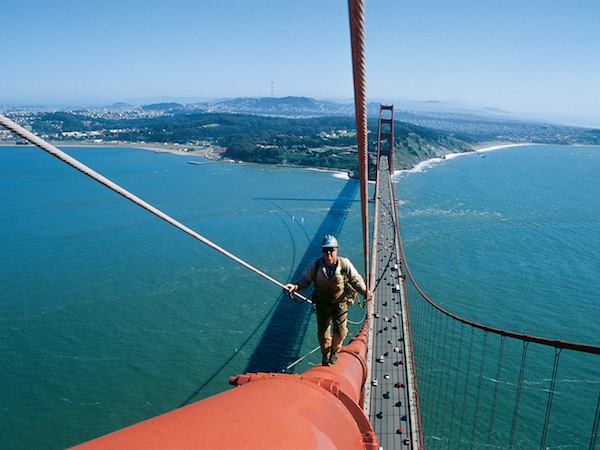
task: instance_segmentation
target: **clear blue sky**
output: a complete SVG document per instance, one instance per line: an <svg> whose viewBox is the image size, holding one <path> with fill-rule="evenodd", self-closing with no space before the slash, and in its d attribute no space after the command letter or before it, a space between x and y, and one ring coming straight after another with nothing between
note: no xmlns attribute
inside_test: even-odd
<svg viewBox="0 0 600 450"><path fill-rule="evenodd" d="M35 0L2 1L1 5L0 105L105 105L120 101L135 103L158 98L197 99L271 96L296 96L349 101L353 96L347 0ZM366 0L367 100L382 101L407 110L412 105L406 101L441 101L470 108L493 107L520 115L600 127L600 0L417 0Z"/></svg>

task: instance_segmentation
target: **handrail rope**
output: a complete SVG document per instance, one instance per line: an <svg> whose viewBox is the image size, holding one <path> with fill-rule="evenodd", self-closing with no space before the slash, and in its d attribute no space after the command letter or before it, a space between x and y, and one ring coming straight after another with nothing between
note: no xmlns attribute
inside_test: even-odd
<svg viewBox="0 0 600 450"><path fill-rule="evenodd" d="M288 365L284 371L284 372L294 367L303 360L307 357L314 353L322 347L318 346L317 347L292 363L293 364Z"/></svg>
<svg viewBox="0 0 600 450"><path fill-rule="evenodd" d="M347 322L354 325L359 325L364 322L367 316L367 310L365 310L363 316L363 318L359 321L352 321L348 319Z"/></svg>
<svg viewBox="0 0 600 450"><path fill-rule="evenodd" d="M409 269L406 260L402 247L401 246L402 258L404 264L404 268L411 280L414 286L423 298L435 308L444 314L454 319L478 329L509 337L550 346L557 348L573 350L594 354L600 354L600 346L570 342L558 339L552 339L539 337L526 334L513 332L492 327L480 324L476 322L465 319L450 312L442 308L429 299L420 288L414 279L412 274Z"/></svg>
<svg viewBox="0 0 600 450"><path fill-rule="evenodd" d="M66 163L124 197L193 237L259 275L282 288L286 289L283 284L209 240L169 216L123 188L42 139L12 121L4 116L0 114L0 124L17 135ZM294 292L302 301L312 303L309 299L298 293Z"/></svg>
<svg viewBox="0 0 600 450"><path fill-rule="evenodd" d="M311 304L315 304L312 300L312 294L307 297L303 296L304 295L297 293L295 290L292 294L286 289L284 289L284 293L293 301L296 303L302 303L306 302ZM297 295L300 299L300 301L296 300L293 295Z"/></svg>

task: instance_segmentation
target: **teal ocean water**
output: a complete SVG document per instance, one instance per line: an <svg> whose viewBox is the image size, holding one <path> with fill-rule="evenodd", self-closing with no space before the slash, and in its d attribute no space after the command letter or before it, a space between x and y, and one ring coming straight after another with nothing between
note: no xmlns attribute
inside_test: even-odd
<svg viewBox="0 0 600 450"><path fill-rule="evenodd" d="M279 370L317 346L315 320L306 304L296 304L281 295L281 289L38 149L29 146L0 147L0 374L0 448L23 449L56 449L65 448L230 388L227 378L251 370ZM317 256L311 245L325 229L339 232L342 253L361 264L362 252L357 182L328 172L272 168L230 164L187 164L198 158L130 149L65 149L69 154L279 281L288 282L305 259ZM313 355L297 367L301 371L320 361L320 355ZM355 307L350 318L359 322L363 312Z"/></svg>
<svg viewBox="0 0 600 450"><path fill-rule="evenodd" d="M227 389L228 377L251 370L276 370L317 346L314 316L307 307L281 297L280 289L34 147L0 147L0 374L0 449L62 449ZM398 175L397 194L403 244L410 268L425 293L452 312L489 325L542 336L598 344L599 274L600 148L529 146L468 155L433 163L422 171ZM68 148L66 152L281 282L290 280L307 259L316 255L314 244L325 230L339 233L342 254L363 266L357 182L326 172L229 164L187 164L197 158L130 149L96 149ZM320 360L317 354L298 365L299 372ZM350 318L359 322L363 312L355 307Z"/></svg>
<svg viewBox="0 0 600 450"><path fill-rule="evenodd" d="M398 208L402 239L408 263L420 286L428 296L450 312L486 325L548 338L600 345L600 194L600 148L536 145L512 147L434 162L419 172L400 175L397 185Z"/></svg>

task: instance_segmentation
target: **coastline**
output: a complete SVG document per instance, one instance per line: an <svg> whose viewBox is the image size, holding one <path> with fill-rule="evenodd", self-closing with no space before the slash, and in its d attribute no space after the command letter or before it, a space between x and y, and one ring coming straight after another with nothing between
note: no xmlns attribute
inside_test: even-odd
<svg viewBox="0 0 600 450"><path fill-rule="evenodd" d="M156 153L169 153L177 155L200 156L215 162L221 158L213 152L212 148L187 150L189 147L176 144L133 143L120 141L92 142L87 141L46 141L57 148L78 147L103 148L109 147L112 148L132 148L153 151ZM17 146L24 145L14 142L0 142L0 147L5 146ZM28 143L24 146L34 146L32 143Z"/></svg>
<svg viewBox="0 0 600 450"><path fill-rule="evenodd" d="M295 165L269 164L254 163L231 160L214 153L212 148L187 150L190 148L179 144L137 143L118 141L99 142L81 141L50 141L49 143L59 148L78 147L103 148L109 147L114 148L132 148L151 151L158 153L168 153L181 156L200 156L212 162L235 163L249 165L290 168L299 168L333 173L337 178L351 179L354 173L348 171L323 167ZM537 145L532 143L490 142L474 146L470 151L446 154L441 157L432 158L419 162L409 169L396 170L394 174L395 178L405 173L412 173L421 172L435 163L461 156L476 153L481 153L505 148L532 145ZM0 142L0 146L17 146L17 143ZM29 143L26 145L34 145Z"/></svg>
<svg viewBox="0 0 600 450"><path fill-rule="evenodd" d="M213 152L212 148L197 150L183 150L187 147L176 144L171 144L133 143L118 141L105 142L71 141L47 141L52 145L60 149L69 147L112 148L128 148L152 151L156 153L168 153L180 156L200 156L212 163L243 164L243 165L286 168L294 168L332 173L334 177L348 180L352 178L353 172L345 170L315 166L272 164L264 164L232 160L221 156ZM17 146L20 144L7 142L0 142L0 147L5 146ZM24 146L34 146L34 144L28 143Z"/></svg>
<svg viewBox="0 0 600 450"><path fill-rule="evenodd" d="M262 167L271 167L291 169L301 169L320 172L325 172L332 173L336 178L347 179L352 179L353 172L346 170L315 166L298 165L276 164L272 164L249 162L227 159L221 159L214 162L233 163L243 165Z"/></svg>
<svg viewBox="0 0 600 450"><path fill-rule="evenodd" d="M422 172L433 164L465 155L481 153L506 148L523 146L534 145L538 145L533 143L514 143L508 142L504 143L500 142L492 142L474 146L471 151L456 153L451 153L444 155L441 157L432 158L419 162L410 169L400 170L396 170L393 177L397 177L404 173L411 173Z"/></svg>

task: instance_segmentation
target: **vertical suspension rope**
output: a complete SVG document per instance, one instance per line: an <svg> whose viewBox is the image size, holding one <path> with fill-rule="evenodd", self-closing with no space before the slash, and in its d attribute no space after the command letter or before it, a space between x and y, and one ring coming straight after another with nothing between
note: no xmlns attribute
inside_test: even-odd
<svg viewBox="0 0 600 450"><path fill-rule="evenodd" d="M503 355L504 344L506 337L501 335L501 342L499 352L497 369L495 381L495 385L493 397L489 428L486 448L490 448L495 416L497 401L498 393L500 382L500 377Z"/></svg>
<svg viewBox="0 0 600 450"><path fill-rule="evenodd" d="M444 390L444 397L442 409L442 426L440 434L440 449L442 445L442 438L444 437L445 429L446 417L448 394L450 391L450 380L451 360L452 358L450 354L448 364L448 373L446 382L446 386ZM453 348L456 343L456 338L455 340L456 332L456 321L452 321L452 332L451 341ZM458 371L458 368L455 370ZM459 352L460 355L460 349Z"/></svg>
<svg viewBox="0 0 600 450"><path fill-rule="evenodd" d="M442 387L444 380L444 375L446 372L445 367L445 363L447 343L449 320L447 316L444 316L445 321L444 336L442 346L442 351L441 360L439 357L439 350L438 353L438 359L440 359L438 366L439 368L438 372L439 376L439 384L436 380L436 385L438 386L438 390L437 401L435 407L435 417L434 434L440 438L440 443L443 435L438 435L438 425L440 417L440 407ZM440 327L440 333L441 331L441 325Z"/></svg>
<svg viewBox="0 0 600 450"><path fill-rule="evenodd" d="M483 344L481 360L479 377L477 393L475 405L474 419L473 422L471 440L471 450L473 449L474 445L475 434L477 426L478 412L480 399L484 368L486 356L487 344L487 340L489 332L486 330L484 333L484 340Z"/></svg>
<svg viewBox="0 0 600 450"><path fill-rule="evenodd" d="M591 435L589 448L590 450L594 450L595 448L596 440L599 426L600 418L600 392L598 398L594 422Z"/></svg>
<svg viewBox="0 0 600 450"><path fill-rule="evenodd" d="M468 390L471 365L473 345L474 343L474 338L475 328L471 327L471 338L469 352L467 368L465 378L465 385L463 397L463 401L461 417L461 421L459 431L458 443L457 450L460 450L461 446L462 438L462 433L464 424L464 420L466 411L467 397Z"/></svg>
<svg viewBox="0 0 600 450"><path fill-rule="evenodd" d="M368 274L368 177L368 153L367 130L367 111L365 69L364 9L363 0L348 0L351 40L353 75L354 84L355 112L359 164L359 172L361 203L361 211L363 234L363 246L365 274ZM367 289L373 288L368 284Z"/></svg>
<svg viewBox="0 0 600 450"><path fill-rule="evenodd" d="M429 304L426 302L419 302L413 301L413 304L420 309L417 314L411 309L411 316L418 320L414 320L415 327L413 327L413 339L419 347L419 351L415 355L415 357L418 361L417 367L419 367L419 371L422 372L426 369L422 363L424 355L427 350L426 346L427 342L425 338L425 332L428 328L427 327L429 320ZM408 300L412 296L407 293ZM418 333L416 339L414 332Z"/></svg>
<svg viewBox="0 0 600 450"><path fill-rule="evenodd" d="M453 425L454 423L454 413L456 409L456 399L458 391L459 378L461 363L462 350L464 338L464 330L466 326L465 324L461 323L461 327L460 342L458 354L455 377L455 382L453 398L452 403L452 409L450 421L450 430L448 440L448 448L452 448L451 446Z"/></svg>
<svg viewBox="0 0 600 450"><path fill-rule="evenodd" d="M513 414L513 418L509 443L508 450L512 450L514 442L516 428L518 416L518 412L520 403L520 399L523 382L525 365L528 345L530 343L527 341L523 341L523 349L519 376L515 401L515 406Z"/></svg>
<svg viewBox="0 0 600 450"><path fill-rule="evenodd" d="M437 314L437 310L430 307L431 321L426 329L428 332L429 347L424 355L425 361L424 365L425 369L424 374L427 378L426 383L430 386L434 386L434 372L436 364L436 357L435 357L439 335L438 328L441 325L437 319L442 319L441 315ZM432 388L427 390L428 396L425 400L424 405L426 416L432 417L433 413L434 389ZM431 420L428 420L429 428L427 429L432 429L431 424Z"/></svg>
<svg viewBox="0 0 600 450"><path fill-rule="evenodd" d="M431 331L430 337L432 337L431 350L431 368L430 372L433 380L435 376L436 368L439 367L439 362L441 347L441 339L444 317L443 315L439 314L437 310L433 309L432 312L433 321L434 321Z"/></svg>
<svg viewBox="0 0 600 450"><path fill-rule="evenodd" d="M429 332L428 339L429 337L429 351L425 356L426 360L425 373L428 379L427 380L428 385L434 387L435 354L437 349L438 335L438 329L439 323L436 319L440 316L432 309L431 324L427 329ZM426 412L428 417L431 417L433 413L434 388L428 390L428 396L425 403ZM432 420L427 420L430 425ZM431 424L428 428L431 429Z"/></svg>
<svg viewBox="0 0 600 450"><path fill-rule="evenodd" d="M555 357L552 376L548 399L544 424L543 429L542 438L540 446L540 450L545 450L545 445L550 417L553 398L554 393L559 361L560 356L562 349L558 348L555 348Z"/></svg>

